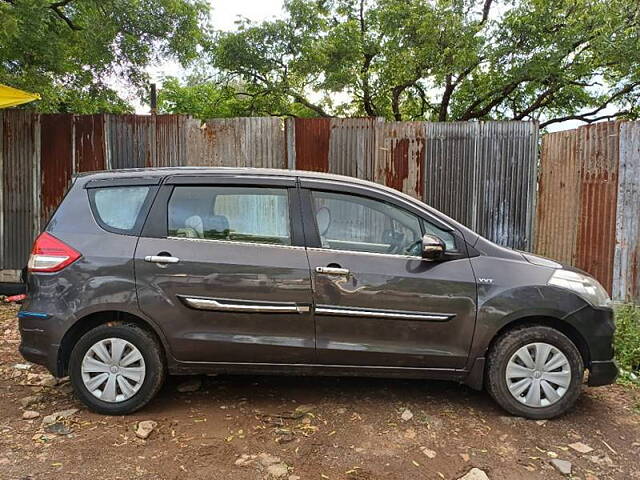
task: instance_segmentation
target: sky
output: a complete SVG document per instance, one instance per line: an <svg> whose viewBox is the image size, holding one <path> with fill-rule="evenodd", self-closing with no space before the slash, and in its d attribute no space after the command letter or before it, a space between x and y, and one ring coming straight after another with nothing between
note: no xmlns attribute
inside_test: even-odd
<svg viewBox="0 0 640 480"><path fill-rule="evenodd" d="M242 16L257 22L279 16L283 9L283 0L209 0L212 7L211 20L213 27L217 30L235 30L235 20ZM152 82L157 82L160 87L162 77L169 75L178 76L184 71L176 62L166 62L162 64L150 66L148 69ZM556 131L575 128L585 123L578 121L568 121L549 125L548 131ZM148 113L150 108L146 105L142 105L135 99L128 99L133 102L137 113ZM612 113L616 109L610 107L601 113Z"/></svg>

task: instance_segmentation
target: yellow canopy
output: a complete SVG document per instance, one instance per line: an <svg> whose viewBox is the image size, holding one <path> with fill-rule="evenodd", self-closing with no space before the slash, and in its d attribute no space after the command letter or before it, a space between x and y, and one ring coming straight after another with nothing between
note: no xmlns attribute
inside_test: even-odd
<svg viewBox="0 0 640 480"><path fill-rule="evenodd" d="M0 109L14 106L40 99L40 95L26 92L4 85L0 84Z"/></svg>

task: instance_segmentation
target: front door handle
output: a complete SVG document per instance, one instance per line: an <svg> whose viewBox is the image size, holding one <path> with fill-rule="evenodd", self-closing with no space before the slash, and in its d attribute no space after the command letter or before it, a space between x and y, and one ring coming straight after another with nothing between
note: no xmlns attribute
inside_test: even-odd
<svg viewBox="0 0 640 480"><path fill-rule="evenodd" d="M349 269L344 268L332 267L316 267L316 272L318 273L330 275L342 275L344 276L349 275L350 272Z"/></svg>
<svg viewBox="0 0 640 480"><path fill-rule="evenodd" d="M149 256L147 256L143 259L147 262L162 264L174 264L179 262L179 258L171 256L153 255Z"/></svg>

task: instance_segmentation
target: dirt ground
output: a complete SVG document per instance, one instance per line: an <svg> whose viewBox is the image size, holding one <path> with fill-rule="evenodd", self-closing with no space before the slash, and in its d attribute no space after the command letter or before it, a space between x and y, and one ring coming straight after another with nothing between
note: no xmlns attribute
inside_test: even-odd
<svg viewBox="0 0 640 480"><path fill-rule="evenodd" d="M38 366L26 364L18 352L19 338L14 306L0 307L0 480L48 479L259 479L275 477L285 479L458 479L475 467L484 471L490 479L545 479L564 478L551 461L557 459L571 462L573 479L640 479L640 391L617 386L585 390L573 411L557 420L536 422L508 416L485 394L452 383L375 379L276 377L204 377L198 391L182 394L177 389L190 378L170 378L158 398L137 414L112 418L88 412L73 396L68 381L57 384ZM146 441L136 436L137 423L147 420L158 422ZM43 417L69 409L79 410L43 429L42 425L56 419ZM23 419L24 410L39 412L37 419Z"/></svg>

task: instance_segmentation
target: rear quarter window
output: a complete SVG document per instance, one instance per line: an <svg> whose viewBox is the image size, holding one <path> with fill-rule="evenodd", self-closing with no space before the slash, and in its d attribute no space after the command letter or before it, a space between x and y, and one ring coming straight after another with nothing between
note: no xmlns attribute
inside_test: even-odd
<svg viewBox="0 0 640 480"><path fill-rule="evenodd" d="M148 209L151 186L115 186L113 187L106 187L92 188L88 190L90 202L93 214L99 225L105 230L117 233L134 235L138 234L143 222L142 213Z"/></svg>

